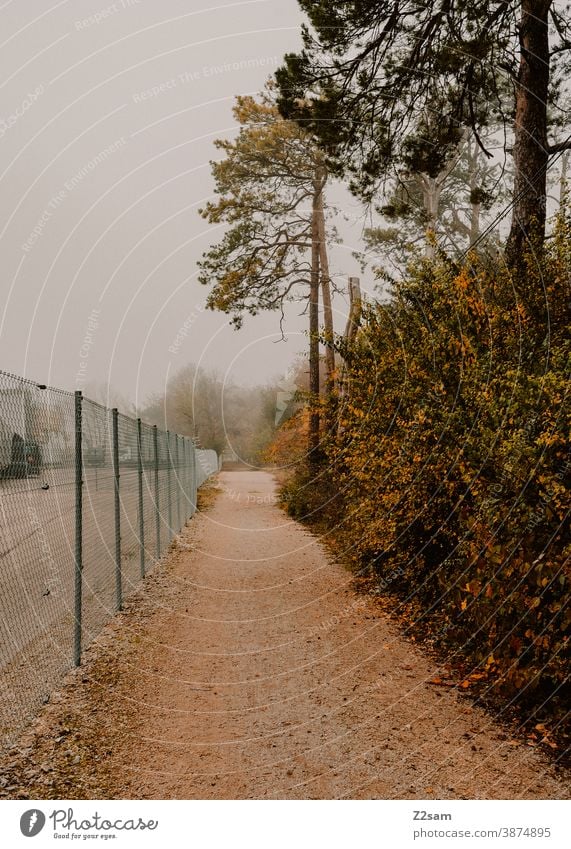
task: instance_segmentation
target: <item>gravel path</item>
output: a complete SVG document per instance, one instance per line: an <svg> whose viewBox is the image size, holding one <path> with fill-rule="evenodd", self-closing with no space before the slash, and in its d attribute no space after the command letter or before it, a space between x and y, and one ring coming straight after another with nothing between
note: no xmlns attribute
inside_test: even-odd
<svg viewBox="0 0 571 849"><path fill-rule="evenodd" d="M69 680L20 747L2 781L7 795L84 798L445 798L569 798L568 790L539 752L516 740L489 715L452 690L428 684L440 671L388 621L373 598L355 594L348 571L332 562L318 541L276 507L274 478L263 472L229 472L219 475L220 491L212 508L196 517L183 532L166 571L156 576L94 646L85 666Z"/></svg>

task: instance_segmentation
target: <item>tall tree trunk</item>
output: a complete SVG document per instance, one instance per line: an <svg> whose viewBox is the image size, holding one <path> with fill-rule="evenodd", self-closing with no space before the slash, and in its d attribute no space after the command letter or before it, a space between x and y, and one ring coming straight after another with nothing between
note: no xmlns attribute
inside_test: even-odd
<svg viewBox="0 0 571 849"><path fill-rule="evenodd" d="M470 205L471 209L470 218L470 223L469 246L471 248L479 238L480 232L481 202L478 191L480 187L479 182L478 168L480 155L480 150L475 140L468 144L469 177L470 199Z"/></svg>
<svg viewBox="0 0 571 849"><path fill-rule="evenodd" d="M567 185L567 176L569 157L569 152L565 151L562 155L561 162L561 168L559 192L559 212L563 214L566 201Z"/></svg>
<svg viewBox="0 0 571 849"><path fill-rule="evenodd" d="M426 258L430 260L434 260L436 256L436 235L438 223L441 191L441 186L435 178L423 175L423 196L424 207L428 218L428 222L426 230L425 253Z"/></svg>
<svg viewBox="0 0 571 849"><path fill-rule="evenodd" d="M349 277L348 283L349 301L349 311L344 336L347 344L351 346L354 341L358 331L361 319L362 311L362 298L359 278L355 277ZM339 397L342 402L346 394L346 386L347 362L343 359L339 384ZM344 429L342 423L342 417L339 417L337 431L340 435Z"/></svg>
<svg viewBox="0 0 571 849"><path fill-rule="evenodd" d="M471 204L470 238L470 248L478 241L480 230L481 202Z"/></svg>
<svg viewBox="0 0 571 849"><path fill-rule="evenodd" d="M546 212L546 180L548 160L547 137L547 103L550 67L548 15L552 0L521 0L521 18L519 26L520 62L516 90L516 103L513 152L515 169L513 214L510 232L506 248L506 259L509 267L514 269L520 266L522 257L530 245L536 249L541 247L545 234Z"/></svg>
<svg viewBox="0 0 571 849"><path fill-rule="evenodd" d="M320 415L318 406L320 387L319 360L319 295L320 273L319 224L319 198L321 191L316 180L314 187L311 228L312 244L309 307L309 376L310 410L308 442L309 462L314 463L318 460L319 446Z"/></svg>
<svg viewBox="0 0 571 849"><path fill-rule="evenodd" d="M333 347L334 331L329 267L325 228L325 222L323 192L326 179L326 173L324 168L318 170L317 178L321 187L319 193L317 210L319 241L319 250L322 294L323 304L324 323L326 346L327 389L330 393L334 388L335 354Z"/></svg>
<svg viewBox="0 0 571 849"><path fill-rule="evenodd" d="M361 319L362 309L362 298L360 284L360 279L357 277L349 277L349 314L345 331L345 338L347 342L352 343L356 337Z"/></svg>

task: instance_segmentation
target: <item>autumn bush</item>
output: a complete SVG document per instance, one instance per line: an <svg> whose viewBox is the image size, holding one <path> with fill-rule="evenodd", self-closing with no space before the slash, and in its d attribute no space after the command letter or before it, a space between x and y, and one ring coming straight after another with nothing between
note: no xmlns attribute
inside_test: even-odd
<svg viewBox="0 0 571 849"><path fill-rule="evenodd" d="M333 481L330 467L327 463L311 464L307 462L309 419L309 411L307 406L295 413L279 428L272 442L265 452L263 458L265 464L272 469L280 485L280 493L281 503L293 518L325 526L334 521L336 505L342 500ZM328 410L318 403L322 417Z"/></svg>
<svg viewBox="0 0 571 849"><path fill-rule="evenodd" d="M561 222L540 263L533 256L519 279L512 279L499 264L471 257L461 266L442 256L437 262L419 262L395 288L391 302L370 307L352 349L342 351L347 362L335 426L324 439L328 479L327 500L318 476L302 467L286 487L285 498L295 516L316 506L308 494L312 478L323 502L336 501L336 509L327 516L348 559L360 569L371 573L402 598L415 602L419 617L433 624L435 638L494 681L495 688L521 704L564 705L571 613L567 604L571 578L569 520L571 470L569 388L569 226Z"/></svg>

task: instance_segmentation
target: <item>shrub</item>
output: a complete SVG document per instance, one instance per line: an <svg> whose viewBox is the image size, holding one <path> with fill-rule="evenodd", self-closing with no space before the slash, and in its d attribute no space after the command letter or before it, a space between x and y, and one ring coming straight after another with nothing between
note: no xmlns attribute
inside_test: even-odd
<svg viewBox="0 0 571 849"><path fill-rule="evenodd" d="M571 474L569 388L569 227L562 221L540 267L530 263L521 280L510 280L502 268L485 266L474 256L462 268L443 257L435 264L419 263L396 288L391 303L370 307L353 348L342 351L348 364L338 408L338 424L325 443L330 491L335 493L336 509L329 515L348 558L358 567L373 570L381 581L391 575L391 590L418 603L424 617L439 623L441 641L487 673L494 672L497 685L506 695L536 702L561 698L566 682L565 660L571 617L567 603L571 578L569 524ZM284 499L294 516L316 510L312 478L302 471L284 488Z"/></svg>

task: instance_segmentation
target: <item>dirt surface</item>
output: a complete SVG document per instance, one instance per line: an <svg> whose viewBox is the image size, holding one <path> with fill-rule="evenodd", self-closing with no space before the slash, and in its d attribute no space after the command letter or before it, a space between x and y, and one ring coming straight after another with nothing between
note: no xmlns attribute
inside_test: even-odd
<svg viewBox="0 0 571 849"><path fill-rule="evenodd" d="M193 519L179 539L166 569L160 570L90 650L85 664L56 696L0 773L1 795L22 798L211 798L215 799L396 798L570 798L564 779L556 774L539 752L514 738L488 714L450 689L429 684L440 674L436 665L400 635L373 598L355 594L349 571L333 563L316 538L286 517L276 504L275 483L268 472L222 472L214 505Z"/></svg>

